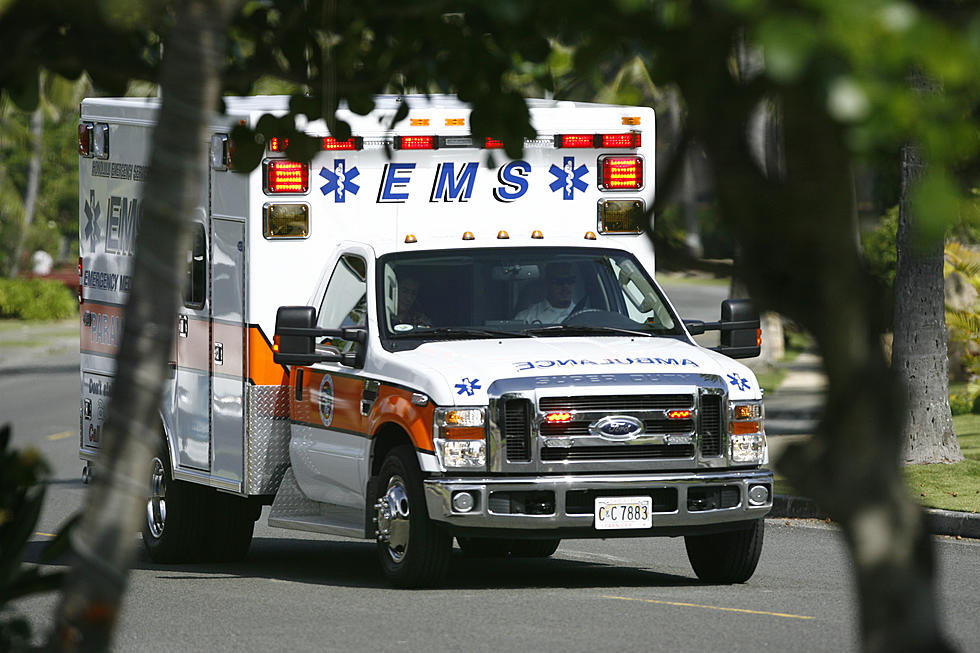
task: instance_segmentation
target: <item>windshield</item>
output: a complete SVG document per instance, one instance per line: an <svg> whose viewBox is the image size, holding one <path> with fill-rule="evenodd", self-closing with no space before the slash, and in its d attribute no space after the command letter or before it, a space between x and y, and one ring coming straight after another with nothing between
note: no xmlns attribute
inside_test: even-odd
<svg viewBox="0 0 980 653"><path fill-rule="evenodd" d="M682 335L681 326L651 279L632 255L622 251L578 248L535 248L452 250L390 254L380 259L378 268L379 322L385 339L421 341L440 339L566 335Z"/></svg>

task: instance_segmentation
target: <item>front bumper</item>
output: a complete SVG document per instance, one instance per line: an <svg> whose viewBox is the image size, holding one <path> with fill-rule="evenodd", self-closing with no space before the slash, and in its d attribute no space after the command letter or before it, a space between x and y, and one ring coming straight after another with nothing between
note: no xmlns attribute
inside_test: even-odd
<svg viewBox="0 0 980 653"><path fill-rule="evenodd" d="M645 474L575 475L527 477L452 478L430 478L425 481L425 495L430 518L459 529L476 529L534 531L578 537L588 536L591 528L595 536L608 537L627 534L634 537L683 534L683 529L689 527L692 532L706 526L759 519L771 511L773 478L771 471L764 469ZM594 498L598 497L651 495L654 499L653 528L621 531L594 531ZM474 507L466 513L453 508L453 496L459 492L468 492L475 497ZM765 500L757 504L749 500L749 488L762 485L767 487Z"/></svg>

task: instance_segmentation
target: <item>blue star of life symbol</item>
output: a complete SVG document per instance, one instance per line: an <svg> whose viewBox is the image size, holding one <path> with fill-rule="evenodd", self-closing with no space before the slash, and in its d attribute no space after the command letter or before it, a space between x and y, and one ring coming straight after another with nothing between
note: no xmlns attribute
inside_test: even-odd
<svg viewBox="0 0 980 653"><path fill-rule="evenodd" d="M481 389L481 385L479 383L479 379L470 380L468 377L464 377L461 383L455 384L457 390L457 394L462 395L465 393L468 396L472 396L475 394L475 390Z"/></svg>
<svg viewBox="0 0 980 653"><path fill-rule="evenodd" d="M95 195L94 190L90 190L90 195L89 200L85 200L84 211L87 221L84 230L84 238L89 241L90 247L90 252L94 252L96 244L102 239L102 233L99 223L99 219L101 212L100 204L95 201Z"/></svg>
<svg viewBox="0 0 980 653"><path fill-rule="evenodd" d="M727 375L730 385L731 385L743 391L750 389L750 384L748 380L742 377L737 373L733 373Z"/></svg>
<svg viewBox="0 0 980 653"><path fill-rule="evenodd" d="M319 175L327 181L320 189L324 196L334 192L334 200L338 203L344 203L348 191L353 194L357 194L361 187L353 181L360 173L356 166L347 171L345 168L345 159L335 159L333 170L322 167Z"/></svg>
<svg viewBox="0 0 980 653"><path fill-rule="evenodd" d="M574 190L585 191L588 185L582 178L588 171L587 165L583 164L576 168L575 165L574 157L564 157L562 169L553 164L548 172L557 178L549 186L553 193L563 188L563 200L574 200Z"/></svg>

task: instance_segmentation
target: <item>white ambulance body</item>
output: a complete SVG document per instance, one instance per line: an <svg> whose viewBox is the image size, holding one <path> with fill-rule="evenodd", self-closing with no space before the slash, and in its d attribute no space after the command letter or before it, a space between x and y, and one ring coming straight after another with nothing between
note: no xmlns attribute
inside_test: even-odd
<svg viewBox="0 0 980 653"><path fill-rule="evenodd" d="M162 289L182 294L169 382L160 414L161 451L154 465L143 538L154 560L244 556L260 506L270 504L269 525L377 540L381 563L393 583L404 586L437 583L447 569L453 536L470 555L551 555L561 538L684 535L698 577L730 583L747 579L756 567L772 486L762 420L761 391L750 369L691 340L705 325L682 322L653 279L654 257L648 238L635 228L653 198L654 116L652 109L534 100L528 106L538 138L526 140L522 160L510 160L496 142L476 142L469 134L470 108L452 97L381 97L369 116L340 111L355 136L344 143L331 138L322 122L299 126L324 142L324 150L307 165L287 161L281 139L270 140L262 165L246 175L228 169L228 135L235 124L254 125L264 113L285 114L288 97L226 98L227 115L214 117L208 182L193 220L195 237L182 289ZM81 458L94 461L113 377L158 100L86 99L81 106L80 228L82 289ZM757 353L756 329L742 303L723 304L722 350L738 357ZM406 119L390 125L402 101L410 103Z"/></svg>

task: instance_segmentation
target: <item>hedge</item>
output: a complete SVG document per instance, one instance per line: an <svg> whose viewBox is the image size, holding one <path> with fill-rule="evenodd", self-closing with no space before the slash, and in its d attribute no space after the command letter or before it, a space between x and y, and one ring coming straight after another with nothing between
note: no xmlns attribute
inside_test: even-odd
<svg viewBox="0 0 980 653"><path fill-rule="evenodd" d="M43 279L0 279L0 317L28 320L50 320L65 319L77 314L78 306L77 299L61 282Z"/></svg>

